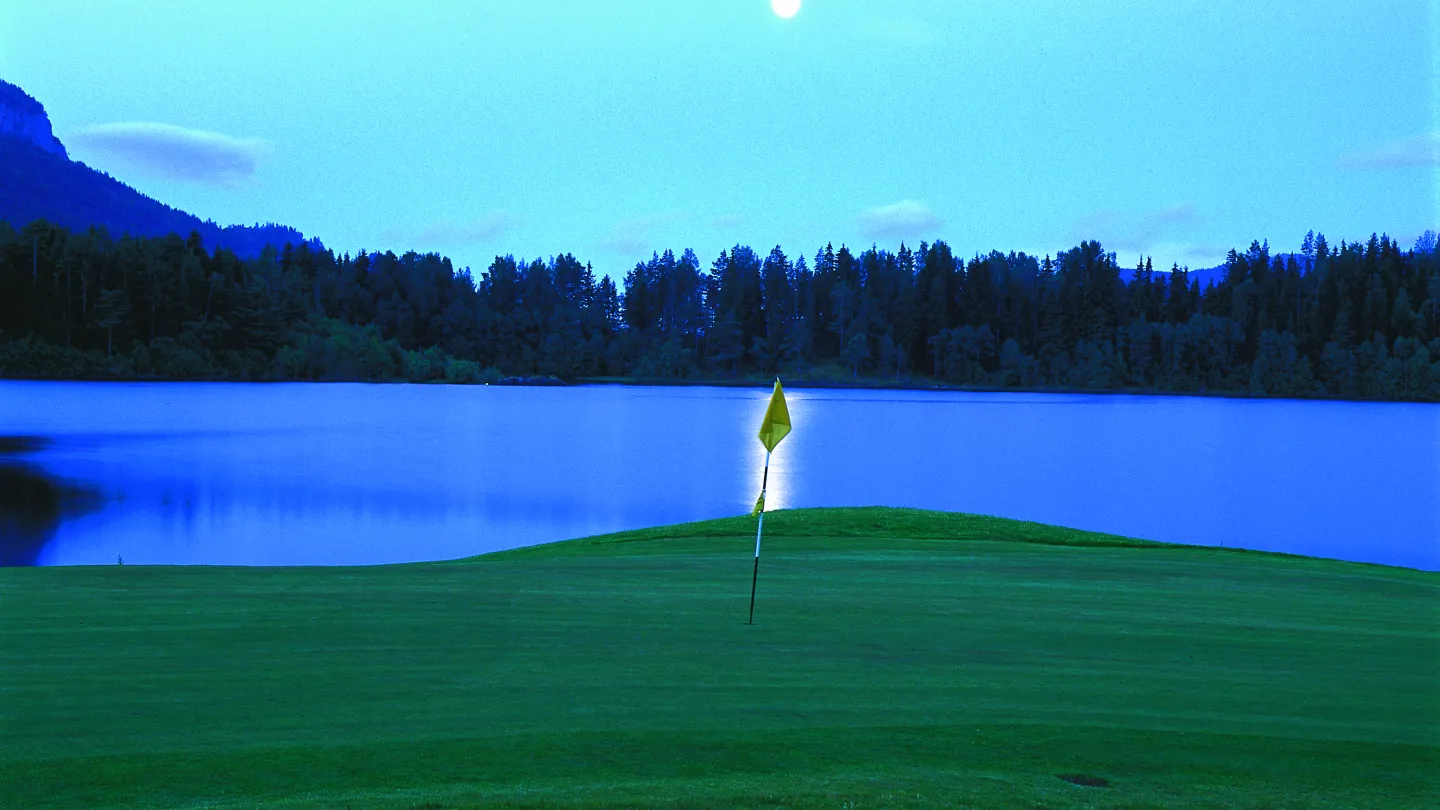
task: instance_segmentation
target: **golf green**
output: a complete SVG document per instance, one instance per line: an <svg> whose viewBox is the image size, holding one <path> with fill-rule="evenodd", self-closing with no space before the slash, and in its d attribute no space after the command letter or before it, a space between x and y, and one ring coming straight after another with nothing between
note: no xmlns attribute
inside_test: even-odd
<svg viewBox="0 0 1440 810"><path fill-rule="evenodd" d="M738 518L610 535L444 563L358 568L89 567L0 569L0 807L272 807L403 808L600 806L1029 807L1435 807L1440 785L1440 574L1233 550L1179 547L985 517L878 508L779 511L768 515L754 626L746 625L755 520Z"/></svg>

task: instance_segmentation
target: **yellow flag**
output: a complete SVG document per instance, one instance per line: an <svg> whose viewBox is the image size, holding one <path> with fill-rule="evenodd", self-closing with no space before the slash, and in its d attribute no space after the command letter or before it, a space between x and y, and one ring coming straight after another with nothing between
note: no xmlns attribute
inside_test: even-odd
<svg viewBox="0 0 1440 810"><path fill-rule="evenodd" d="M768 451L772 451L791 430L791 422L780 381L777 377L774 385L774 389L759 432L759 439L764 444Z"/></svg>
<svg viewBox="0 0 1440 810"><path fill-rule="evenodd" d="M752 516L758 515L765 510L765 496L763 491L758 498L752 512Z"/></svg>

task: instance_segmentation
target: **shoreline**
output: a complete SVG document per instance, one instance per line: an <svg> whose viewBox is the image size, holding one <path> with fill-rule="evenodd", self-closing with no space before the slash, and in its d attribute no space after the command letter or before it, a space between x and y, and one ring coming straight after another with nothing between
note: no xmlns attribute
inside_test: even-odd
<svg viewBox="0 0 1440 810"><path fill-rule="evenodd" d="M872 512L893 519L915 519L933 522L960 521L985 523L1011 531L1030 532L1025 537L972 538L993 542L1053 546L1231 554L1328 565L1351 566L1440 576L1440 568L1427 568L1410 565L1253 548L1248 546L1161 541L1004 516L909 507L867 506L841 506L837 507L797 507L767 511L771 516L770 538L789 536L783 527L777 530L774 520L799 521ZM409 566L463 564L491 561L501 558L553 553L570 556L656 538L700 538L713 536L718 532L748 533L755 519L747 514L626 529L504 548L466 556L376 563L288 563L284 564L194 563L124 563L130 568L181 569L301 570L310 569L383 569ZM56 565L26 564L0 564L0 568L101 569L116 567L111 563L75 563ZM71 487L63 495L73 500L94 495ZM847 535L852 538L872 536L873 532ZM0 455L0 474L7 470ZM0 441L26 437L0 437Z"/></svg>
<svg viewBox="0 0 1440 810"><path fill-rule="evenodd" d="M940 383L922 384L911 381L857 381L785 379L783 375L779 379L787 390L817 389L850 390L880 390L971 393L1019 393L1023 394L1170 397L1258 400L1273 400L1411 404L1437 404L1431 400L1415 399L1362 399L1328 395L1298 396L1258 395L1235 391L1173 391L1150 389L1112 389L1053 387L1012 387L960 385ZM595 378L579 378L569 385L606 385L662 387L766 388L773 382L774 376L750 379L680 380L599 377Z"/></svg>
<svg viewBox="0 0 1440 810"><path fill-rule="evenodd" d="M594 386L751 388L767 388L778 375L786 389L921 391L925 392L1000 393L1153 397L1177 397L1264 401L1341 402L1376 404L1440 404L1434 399L1379 399L1320 394L1306 396L1255 394L1239 391L1189 391L1128 388L1010 387L917 382L913 379L899 381L861 378L855 380L786 378L783 374L750 377L696 378L579 377L572 380L549 377L513 377L494 382L456 383L442 381L414 382L406 380L309 380L295 379L273 380L246 380L227 378L124 377L0 376L0 382L42 382L158 384L180 383L273 385L290 384L326 385L331 384L393 385L476 387L571 387Z"/></svg>

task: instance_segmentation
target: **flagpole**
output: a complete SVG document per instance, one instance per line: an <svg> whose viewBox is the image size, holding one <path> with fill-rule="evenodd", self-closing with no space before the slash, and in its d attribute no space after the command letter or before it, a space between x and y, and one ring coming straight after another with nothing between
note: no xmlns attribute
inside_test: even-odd
<svg viewBox="0 0 1440 810"><path fill-rule="evenodd" d="M752 574L752 586L748 624L753 625L756 590L758 579L758 569L762 542L766 492L768 488L768 470L772 452L779 443L793 429L780 380L777 375L772 393L758 436L767 451L765 461L761 492L753 514L758 514L755 553Z"/></svg>
<svg viewBox="0 0 1440 810"><path fill-rule="evenodd" d="M763 530L764 504L765 493L768 485L768 469L771 451L767 450L764 472L762 477L761 508L759 515L754 561L754 566L752 574L752 591L750 603L750 611L748 624L753 625L753 618L756 590L758 579L758 565L760 556L761 540Z"/></svg>

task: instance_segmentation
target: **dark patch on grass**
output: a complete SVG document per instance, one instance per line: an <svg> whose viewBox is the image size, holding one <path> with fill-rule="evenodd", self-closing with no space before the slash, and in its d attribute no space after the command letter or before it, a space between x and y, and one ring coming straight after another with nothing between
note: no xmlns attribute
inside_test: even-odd
<svg viewBox="0 0 1440 810"><path fill-rule="evenodd" d="M1109 788L1110 784L1109 780L1105 778L1097 776L1085 774L1061 774L1056 776L1062 780L1069 783L1080 786L1098 788Z"/></svg>

